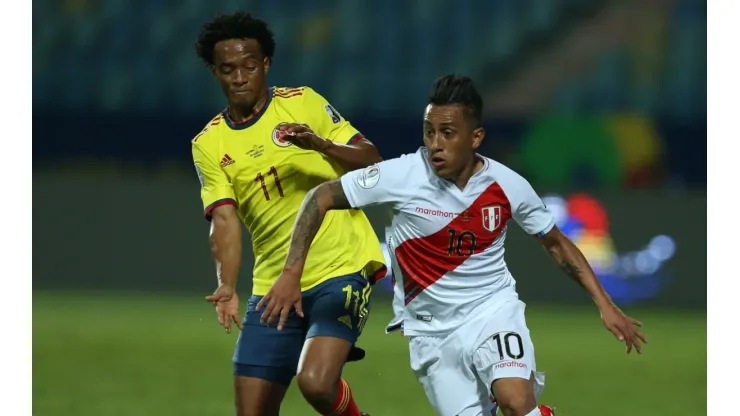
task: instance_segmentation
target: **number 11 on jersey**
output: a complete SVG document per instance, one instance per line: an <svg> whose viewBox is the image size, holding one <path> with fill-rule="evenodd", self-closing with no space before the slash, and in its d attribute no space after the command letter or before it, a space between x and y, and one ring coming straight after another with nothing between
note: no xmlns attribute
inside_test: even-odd
<svg viewBox="0 0 740 416"><path fill-rule="evenodd" d="M274 166L271 166L268 172L268 176L273 176L275 185L277 189L278 194L281 198L284 196L283 191L277 170ZM270 199L270 194L267 188L265 178L262 173L258 173L254 181L259 182L265 198L268 202Z"/></svg>

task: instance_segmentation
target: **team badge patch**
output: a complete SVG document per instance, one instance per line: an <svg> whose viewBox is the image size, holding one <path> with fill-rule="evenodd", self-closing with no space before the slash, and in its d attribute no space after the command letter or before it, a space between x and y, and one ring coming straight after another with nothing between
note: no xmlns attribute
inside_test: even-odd
<svg viewBox="0 0 740 416"><path fill-rule="evenodd" d="M379 178L379 167L376 165L372 165L372 166L365 168L356 180L359 186L365 189L370 189L377 185Z"/></svg>
<svg viewBox="0 0 740 416"><path fill-rule="evenodd" d="M283 131L276 127L273 131L272 134L272 140L274 144L280 147L288 147L292 145L293 143L289 141L284 139L284 138L287 134L287 132Z"/></svg>
<svg viewBox="0 0 740 416"><path fill-rule="evenodd" d="M330 104L326 104L325 106L325 110L330 117L333 123L337 124L341 122L341 116L335 108Z"/></svg>
<svg viewBox="0 0 740 416"><path fill-rule="evenodd" d="M492 232L499 228L501 224L501 206L496 205L482 208L482 216L483 228L490 232Z"/></svg>
<svg viewBox="0 0 740 416"><path fill-rule="evenodd" d="M194 164L195 168L201 187L204 187L205 183L204 181L204 177L202 173L197 164Z"/></svg>

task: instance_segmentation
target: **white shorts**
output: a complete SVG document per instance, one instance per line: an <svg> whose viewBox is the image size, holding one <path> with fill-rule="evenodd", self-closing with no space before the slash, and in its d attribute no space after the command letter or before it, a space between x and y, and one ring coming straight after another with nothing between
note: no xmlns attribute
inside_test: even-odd
<svg viewBox="0 0 740 416"><path fill-rule="evenodd" d="M410 361L412 369L423 386L430 402L440 416L467 416L490 415L494 405L491 400L491 386L494 380L502 378L520 378L529 379L535 373L535 397L538 397L544 387L544 373L536 373L534 349L524 317L525 304L516 298L483 311L478 311L469 321L447 336L409 336Z"/></svg>

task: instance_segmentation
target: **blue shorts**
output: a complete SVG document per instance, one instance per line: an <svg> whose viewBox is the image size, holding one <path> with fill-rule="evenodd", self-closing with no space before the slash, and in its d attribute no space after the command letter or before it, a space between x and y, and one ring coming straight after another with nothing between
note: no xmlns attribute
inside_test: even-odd
<svg viewBox="0 0 740 416"><path fill-rule="evenodd" d="M369 316L370 306L371 285L360 273L330 279L303 293L302 303L304 314L304 320L297 316L295 310L291 310L287 322L282 331L278 331L276 322L269 327L259 321L263 311L257 311L256 307L262 297L253 295L249 299L242 330L239 335L233 356L234 368L234 375L262 379L282 385L288 386L296 373L299 359L305 339L317 336L326 336L344 339L354 344L357 340Z"/></svg>

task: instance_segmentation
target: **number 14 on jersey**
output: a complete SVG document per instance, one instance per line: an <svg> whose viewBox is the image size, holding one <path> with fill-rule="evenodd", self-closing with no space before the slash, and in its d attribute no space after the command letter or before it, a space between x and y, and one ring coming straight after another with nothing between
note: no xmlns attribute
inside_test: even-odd
<svg viewBox="0 0 740 416"><path fill-rule="evenodd" d="M268 172L267 176L272 176L278 194L281 199L284 196L283 191L277 170L274 166L271 166ZM262 189L266 201L270 201L270 193L268 190L265 177L262 173L258 173L254 180L259 183Z"/></svg>

